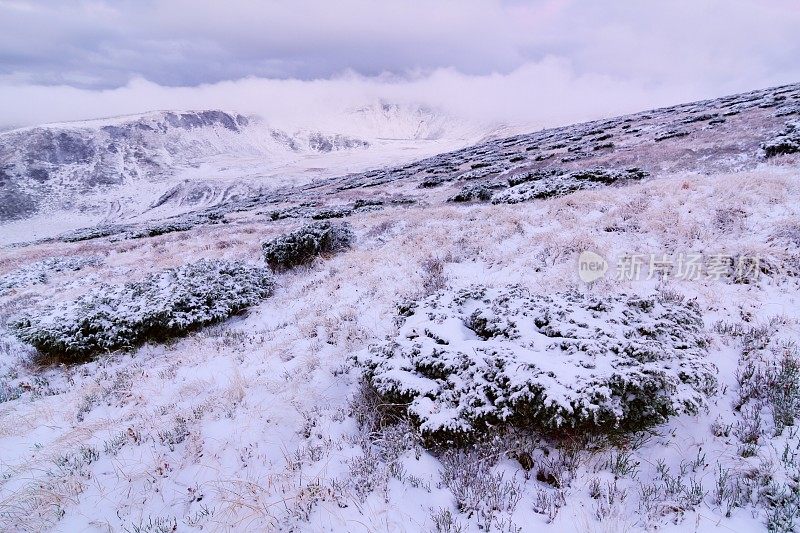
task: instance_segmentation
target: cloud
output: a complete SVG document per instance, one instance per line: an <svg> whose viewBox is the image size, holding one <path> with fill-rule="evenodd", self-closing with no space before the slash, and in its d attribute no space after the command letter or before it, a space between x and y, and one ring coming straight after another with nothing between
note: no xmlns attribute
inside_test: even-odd
<svg viewBox="0 0 800 533"><path fill-rule="evenodd" d="M374 99L427 103L467 117L550 125L800 80L800 37L800 8L794 0L703 0L584 2L573 0L440 0L425 2L352 0L230 1L195 0L135 1L78 0L30 3L24 0L0 1L0 124L26 124L173 108L220 108L259 113L273 120L296 120Z"/></svg>
<svg viewBox="0 0 800 533"><path fill-rule="evenodd" d="M789 67L797 71L795 58L800 50L796 30L800 22L800 9L795 0L675 0L655 3L636 0L618 0L612 3L563 0L500 1L496 0L433 0L425 3L400 0L307 0L254 2L247 0L175 0L151 1L67 0L33 3L17 0L0 2L0 74L37 84L61 84L91 88L119 88L138 76L162 85L183 86L249 77L313 79L331 77L349 69L371 77L386 72L397 74L450 67L466 74L506 73L547 56L567 57L578 72L636 76L656 83L671 78L724 78L758 70L761 74L779 73Z"/></svg>
<svg viewBox="0 0 800 533"><path fill-rule="evenodd" d="M129 114L162 109L200 109L217 108L236 112L257 114L282 127L317 127L328 122L336 125L343 112L377 101L426 105L465 119L522 124L533 127L551 126L640 110L714 95L711 88L695 84L672 84L656 87L603 75L576 73L567 60L546 58L539 62L526 64L506 74L470 75L451 69L440 69L414 77L363 76L353 72L327 79L313 80L249 78L190 87L167 87L137 78L121 88L99 90L60 86L0 85L0 100L16 104L0 109L0 123L23 125Z"/></svg>
<svg viewBox="0 0 800 533"><path fill-rule="evenodd" d="M451 67L466 73L485 73L497 70L510 71L525 61L518 48L534 25L516 23L511 8L491 0L443 0L422 3L397 0L372 1L368 0L298 0L291 2L232 0L221 2L208 0L174 0L159 2L88 2L72 1L32 4L17 2L0 4L0 30L4 52L1 72L41 84L63 84L99 88L122 86L135 77L142 77L163 85L194 85L250 76L309 79L331 76L349 69L365 75L376 75L386 71L404 73L412 70Z"/></svg>

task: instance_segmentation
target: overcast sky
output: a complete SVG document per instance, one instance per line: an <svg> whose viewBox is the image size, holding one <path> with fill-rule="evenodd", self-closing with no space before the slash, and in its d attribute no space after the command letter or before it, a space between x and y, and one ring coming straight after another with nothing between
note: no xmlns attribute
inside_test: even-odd
<svg viewBox="0 0 800 533"><path fill-rule="evenodd" d="M367 1L363 0L221 1L203 0L141 1L53 1L0 0L0 125L18 125L172 108L218 107L279 117L307 115L310 120L321 107L348 105L375 98L420 102L487 119L552 124L792 82L800 82L800 0L531 0Z"/></svg>

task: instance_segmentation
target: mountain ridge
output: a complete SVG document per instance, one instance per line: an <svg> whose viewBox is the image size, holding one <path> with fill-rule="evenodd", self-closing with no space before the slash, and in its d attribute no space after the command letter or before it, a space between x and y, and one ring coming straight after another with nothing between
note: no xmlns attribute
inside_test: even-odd
<svg viewBox="0 0 800 533"><path fill-rule="evenodd" d="M256 185L275 176L281 180L293 180L363 168L362 159L407 160L416 149L425 155L483 138L486 131L471 130L449 118L437 116L433 110L384 104L361 108L350 113L349 134L335 131L332 123L318 128L283 128L272 125L261 117L217 110L161 111L71 122L59 122L16 129L0 133L0 223L23 219L51 211L102 212L106 199L123 200L141 211L177 183L190 182L200 188L229 186L230 180L250 180ZM157 188L149 194L151 198L135 198L137 190ZM343 160L336 152L349 152L354 156ZM126 216L135 213L137 209L128 209ZM431 123L435 131L425 127ZM370 138L357 135L361 131Z"/></svg>
<svg viewBox="0 0 800 533"><path fill-rule="evenodd" d="M397 145L388 142L392 152L373 150L387 142L374 137L366 140L341 134L324 135L318 132L285 132L261 127L260 145L236 141L234 154L207 142L236 137L259 119L212 110L186 116L173 112L151 113L180 134L190 133L187 146L176 144L179 158L194 150L197 158L182 168L183 174L149 181L137 180L135 193L105 199L101 218L69 219L70 227L54 227L49 235L77 227L102 223L134 223L138 220L167 218L191 211L230 212L262 204L278 206L279 211L308 214L311 205L323 210L352 201L355 192L381 188L383 196L411 198L418 202L459 201L502 201L502 197L520 199L542 193L540 188L522 190L526 175L580 176L579 169L599 168L600 175L613 176L628 167L640 167L648 175L679 171L732 171L746 169L800 145L793 123L800 115L800 84L793 84L570 125L503 137L503 129L480 132L490 140L475 144L465 142L411 141L400 148L429 147L433 155L410 151L393 165L387 153L399 159ZM24 191L17 191L4 166L0 166L0 210L17 209L4 220L25 219L38 208ZM433 111L419 107L405 110L401 127L412 133L420 121L435 133L438 119ZM403 111L402 106L382 103L355 109L381 124ZM269 156L302 154L303 167L264 161L264 142L281 148ZM160 178L159 169L175 170L168 151L154 152L170 164L145 157L142 166L152 177ZM31 240L30 225L21 227L11 241ZM106 122L88 122L115 132L121 116ZM91 213L96 206L75 205L70 213ZM122 117L136 133L144 126L130 117ZM206 167L201 155L209 158L209 153L225 155ZM27 176L34 189L39 185L36 172ZM57 149L47 152L59 162ZM565 187L572 190L571 177ZM109 175L100 173L100 182ZM0 144L8 134L0 134Z"/></svg>

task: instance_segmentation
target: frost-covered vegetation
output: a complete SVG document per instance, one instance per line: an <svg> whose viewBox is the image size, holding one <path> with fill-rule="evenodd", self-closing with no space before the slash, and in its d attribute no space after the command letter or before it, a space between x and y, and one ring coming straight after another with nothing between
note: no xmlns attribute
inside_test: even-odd
<svg viewBox="0 0 800 533"><path fill-rule="evenodd" d="M33 345L41 352L65 361L81 358L96 352L134 347L148 340L163 340L221 320L239 312L271 294L274 285L272 276L266 268L250 266L240 262L202 260L198 262L148 275L144 279L119 286L101 285L75 300L48 307L16 319L11 324L12 330L23 340Z"/></svg>
<svg viewBox="0 0 800 533"><path fill-rule="evenodd" d="M792 168L777 167L755 172L715 175L681 174L525 203L396 207L355 215L349 220L360 237L349 251L283 274L280 289L244 316L165 343L149 343L130 353L111 353L79 365L30 367L30 350L5 333L4 321L20 311L39 308L55 296L70 302L94 280L117 284L145 265L166 268L204 258L256 258L266 237L279 236L292 221L265 221L261 211L247 219L154 238L40 244L10 249L5 264L16 268L73 251L105 259L90 272L65 270L47 284L22 287L0 295L0 438L5 474L0 480L0 530L81 530L100 522L112 529L223 529L237 523L268 530L348 530L361 523L375 531L396 523L399 529L513 531L631 530L684 527L791 530L799 515L795 497L799 443L794 408L794 364L779 351L798 339L797 278L780 274L797 253L800 188ZM716 368L717 390L695 414L684 410L643 431L588 432L565 426L553 432L522 424L503 424L482 433L469 446L430 449L404 404L393 410L373 388L362 384L362 368L349 365L349 358L375 344L422 342L433 347L433 337L397 338L413 317L397 317L396 301L432 302L437 294L452 296L475 283L486 287L487 294L509 293L516 284L526 296L508 311L521 336L512 340L514 331L492 317L440 306L430 312L457 315L475 329L459 326L465 345L504 345L566 359L573 356L552 345L560 340L523 327L527 297L578 310L566 297L574 291L612 304L610 311L573 326L587 347L625 341L626 326L590 335L592 327L620 315L630 299L662 298L687 312L687 330L711 341L696 352ZM738 284L726 278L599 280L588 289L576 276L577 255L591 249L612 260L614 251L675 254L697 248L728 253L759 253L779 267L756 283ZM742 357L750 336L767 348ZM447 324L430 323L428 329L443 340ZM454 354L458 341L434 346ZM576 339L574 360L587 360ZM764 358L751 373L745 361ZM418 306L406 312L426 321ZM527 334L540 344L520 346ZM679 389L692 395L692 385L680 383ZM633 319L649 317L634 307ZM759 395L740 402L754 387ZM700 312L707 328L693 321ZM631 343L644 340L634 331Z"/></svg>
<svg viewBox="0 0 800 533"><path fill-rule="evenodd" d="M289 269L309 262L319 255L334 253L350 246L353 239L353 233L346 224L334 224L324 221L306 225L295 231L264 243L262 247L267 264L275 270L279 271Z"/></svg>
<svg viewBox="0 0 800 533"><path fill-rule="evenodd" d="M70 256L68 257L52 257L33 263L29 264L0 277L0 293L14 288L47 283L49 278L54 274L72 271L77 271L89 266L97 266L103 262L99 257L91 256Z"/></svg>
<svg viewBox="0 0 800 533"><path fill-rule="evenodd" d="M316 182L307 188L268 191L225 207L225 224L179 227L180 234L47 242L3 249L2 269L5 274L50 257L103 257L102 263L76 271L65 269L43 284L24 284L0 293L0 531L796 531L800 522L800 186L794 157L765 158L760 148L788 119L800 100L799 86L687 105L494 141L402 167L386 168ZM18 313L45 308L51 301L75 302L100 282L117 291L144 271L160 271L204 259L211 261L256 261L263 243L299 226L299 219L345 216L359 238L346 253L327 255L281 275L280 289L239 318L168 340L105 354L77 365L39 365L33 348L15 338L7 328ZM410 355L428 375L444 370L415 355L411 346L444 354L436 362L467 362L448 377L422 375L414 367L397 374L413 386L429 384L441 416L481 430L468 435L465 446L430 447L422 419L407 415L420 396L392 404L352 364L353 353L390 368L382 348ZM500 396L517 376L556 398L584 398L601 381L618 372L633 388L656 375L647 403L631 404L636 395L616 398L610 386L585 403L561 407L560 417L498 420L516 406L510 395L483 404L493 410L501 399L507 408L490 423L477 404L465 403L465 419L449 403L457 391L484 393L454 377L481 378ZM532 172L641 167L653 175L646 179L515 203L454 204L445 201L467 185L483 200ZM673 276L667 269L625 280L613 275L619 256L760 258L760 277L750 283L732 276ZM609 273L588 286L576 275L578 255L595 251L611 264ZM457 303L464 288L479 285L486 294ZM416 302L398 317L396 302ZM645 408L641 424L624 417ZM688 136L664 137L672 131L688 131ZM404 208L389 199L412 199Z"/></svg>
<svg viewBox="0 0 800 533"><path fill-rule="evenodd" d="M511 204L566 195L580 190L595 189L613 185L621 185L643 179L649 175L646 171L636 167L625 169L594 168L577 170L551 169L512 174L507 179L468 184L448 201L461 202L477 200Z"/></svg>
<svg viewBox="0 0 800 533"><path fill-rule="evenodd" d="M63 242L80 242L109 237L113 240L136 239L156 236L176 232L185 232L199 225L220 223L225 222L224 215L213 209L204 212L183 214L163 220L128 224L106 224L74 230L61 234L57 239Z"/></svg>
<svg viewBox="0 0 800 533"><path fill-rule="evenodd" d="M772 157L784 154L790 154L800 152L800 122L788 122L781 134L771 139L763 144L763 148L767 157Z"/></svg>
<svg viewBox="0 0 800 533"><path fill-rule="evenodd" d="M781 315L754 325L737 323L719 322L713 327L728 342L732 342L739 354L730 407L733 413L719 413L711 428L713 434L728 446L731 454L738 458L733 467L719 468L713 501L730 517L738 508L765 509L765 522L769 531L792 532L800 528L800 433L796 422L800 414L800 353L795 339L786 336L786 330L796 327L796 323Z"/></svg>
<svg viewBox="0 0 800 533"><path fill-rule="evenodd" d="M123 224L107 224L105 225L99 225L91 227L83 228L67 232L58 237L64 242L78 242L106 237L123 233L130 227Z"/></svg>
<svg viewBox="0 0 800 533"><path fill-rule="evenodd" d="M639 180L647 176L647 173L637 168L623 170L605 169L594 169L565 172L552 171L532 173L509 181L510 187L493 195L491 199L492 203L515 203L565 195L579 190L594 189L614 184L621 184L631 181Z"/></svg>
<svg viewBox="0 0 800 533"><path fill-rule="evenodd" d="M532 294L522 288L490 289L478 286L455 292L442 292L419 302L401 305L401 313L407 316L396 337L386 344L375 346L357 358L368 381L389 406L407 405L407 413L428 442L461 443L498 429L498 425L508 424L552 432L564 428L601 431L638 430L662 422L679 413L697 414L715 389L714 368L705 358L707 341L698 305L673 296L635 297L621 295L611 298L579 293Z"/></svg>

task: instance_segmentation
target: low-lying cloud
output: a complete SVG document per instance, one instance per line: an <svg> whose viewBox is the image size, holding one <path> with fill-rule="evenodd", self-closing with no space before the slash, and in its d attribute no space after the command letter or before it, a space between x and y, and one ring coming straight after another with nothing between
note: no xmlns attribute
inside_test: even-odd
<svg viewBox="0 0 800 533"><path fill-rule="evenodd" d="M565 60L546 58L540 62L527 64L507 74L467 75L452 69L442 69L416 77L365 77L352 72L325 80L283 80L251 78L190 87L168 87L138 79L121 88L97 90L60 86L0 85L0 100L15 103L0 110L1 121L7 124L24 125L131 114L155 110L220 109L260 115L273 124L283 127L347 127L337 122L342 113L378 101L405 104L420 104L469 120L523 124L532 127L544 127L614 115L720 95L720 87L710 84L696 83L648 85L644 83L596 74L577 74ZM754 88L746 82L725 87L722 92L734 92Z"/></svg>
<svg viewBox="0 0 800 533"><path fill-rule="evenodd" d="M565 0L441 0L426 2L347 0L300 0L296 2L183 0L120 2L81 0L31 3L25 0L0 0L0 126L25 125L164 109L215 108L258 113L277 123L318 121L335 112L377 100L426 104L468 118L539 125L552 125L780 84L800 81L800 8L794 0L678 0L654 3L626 0L612 3Z"/></svg>

